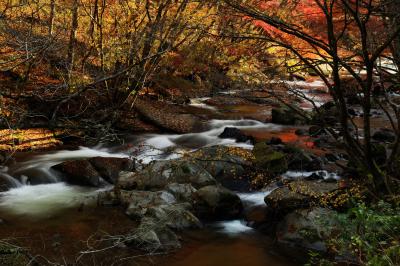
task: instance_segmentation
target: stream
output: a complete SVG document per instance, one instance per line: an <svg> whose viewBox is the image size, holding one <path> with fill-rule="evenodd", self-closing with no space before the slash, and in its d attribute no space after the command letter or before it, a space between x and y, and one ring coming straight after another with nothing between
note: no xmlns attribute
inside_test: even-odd
<svg viewBox="0 0 400 266"><path fill-rule="evenodd" d="M85 240L97 232L106 232L112 234L125 232L132 227L132 223L123 213L122 209L96 206L96 196L99 192L111 188L94 189L64 184L51 167L67 160L97 157L133 157L145 165L154 160L168 160L180 157L183 153L204 147L217 145L234 146L252 150L253 146L249 143L237 143L232 139L222 139L218 137L226 127L236 127L253 136L258 140L268 139L276 135L286 142L294 142L307 146L307 137L299 137L294 133L297 128L278 125L247 118L251 113L258 117L261 111L268 115L268 110L246 105L227 107L209 106L205 102L208 98L192 99L189 105L200 110L219 113L225 119L210 119L208 130L203 132L184 134L146 134L125 136L123 144L115 146L111 145L101 145L94 147L82 147L72 150L61 150L49 152L21 153L16 155L16 163L0 169L0 175L13 182L14 188L0 193L0 217L2 221L0 228L0 239L16 239L30 247L31 252L45 255L50 260L57 260L62 257L69 258L83 248L84 244L71 244ZM172 254L134 260L141 265L269 265L274 266L299 264L282 255L271 239L255 231L240 220L218 222L206 225L204 229L184 232L182 239L183 248ZM239 194L246 208L264 204L264 197L274 189L270 188L263 191ZM104 256L97 259L103 263L94 265L112 265L106 261L111 258ZM288 171L287 175L291 177L300 177L302 173ZM117 265L133 265L134 263L121 260ZM319 92L316 97L320 97L322 101L327 99L326 95ZM120 257L124 256L126 251L120 251ZM303 108L310 108L305 102Z"/></svg>

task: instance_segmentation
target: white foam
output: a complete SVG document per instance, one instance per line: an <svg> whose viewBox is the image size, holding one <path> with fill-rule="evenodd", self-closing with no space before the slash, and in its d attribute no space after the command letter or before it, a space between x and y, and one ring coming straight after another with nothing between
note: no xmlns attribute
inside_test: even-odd
<svg viewBox="0 0 400 266"><path fill-rule="evenodd" d="M200 108L212 110L216 110L216 108L205 103L204 103L205 101L211 99L208 97L203 97L201 98L196 98L190 99L190 101L189 105L192 106Z"/></svg>
<svg viewBox="0 0 400 266"><path fill-rule="evenodd" d="M305 81L293 80L295 81L287 80L273 80L269 82L272 83L280 83L285 84L291 87L297 87L315 89L315 88L322 89L326 89L327 87L325 83L321 80L309 81Z"/></svg>
<svg viewBox="0 0 400 266"><path fill-rule="evenodd" d="M29 185L11 189L8 191L0 193L0 209L16 215L28 215L32 217L41 217L51 215L66 209L79 206L96 200L96 196L99 190L82 188L77 186L70 186L64 183L56 183L52 184L46 184L30 186Z"/></svg>
<svg viewBox="0 0 400 266"><path fill-rule="evenodd" d="M238 195L242 201L242 202L246 203L251 206L255 206L264 205L265 203L264 198L270 194L275 188L272 189L267 191L252 192L246 193L238 193Z"/></svg>
<svg viewBox="0 0 400 266"><path fill-rule="evenodd" d="M95 157L105 157L122 158L126 158L130 155L119 153L112 153L105 149L99 149L84 147L79 147L79 150L62 150L51 153L44 154L35 156L32 159L21 164L20 171L32 168L40 168L49 169L50 167L68 160L77 159L83 159Z"/></svg>
<svg viewBox="0 0 400 266"><path fill-rule="evenodd" d="M283 175L284 178L295 179L301 179L306 178L312 175L312 174L316 174L326 180L327 179L334 179L339 180L340 178L340 176L336 173L329 172L325 170L320 170L318 171L311 171L307 172L299 171L289 171L284 174Z"/></svg>
<svg viewBox="0 0 400 266"><path fill-rule="evenodd" d="M243 221L239 220L233 220L229 221L222 221L215 224L218 228L221 228L217 231L227 234L232 235L244 233L253 231L253 228L246 226Z"/></svg>

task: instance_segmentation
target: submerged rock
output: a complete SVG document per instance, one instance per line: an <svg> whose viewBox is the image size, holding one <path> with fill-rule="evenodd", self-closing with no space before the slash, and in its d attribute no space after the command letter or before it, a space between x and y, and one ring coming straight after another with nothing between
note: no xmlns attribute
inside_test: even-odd
<svg viewBox="0 0 400 266"><path fill-rule="evenodd" d="M228 138L234 139L238 142L242 142L246 143L247 142L254 143L254 138L250 136L245 135L242 131L236 128L230 127L228 127L224 129L224 130L218 137L223 139Z"/></svg>

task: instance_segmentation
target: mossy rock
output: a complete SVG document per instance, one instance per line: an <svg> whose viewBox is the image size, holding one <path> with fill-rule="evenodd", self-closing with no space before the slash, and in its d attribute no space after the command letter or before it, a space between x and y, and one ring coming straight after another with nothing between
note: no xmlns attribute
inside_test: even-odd
<svg viewBox="0 0 400 266"><path fill-rule="evenodd" d="M264 142L262 142L255 145L253 150L253 154L255 158L255 162L256 166L266 170L272 174L278 174L286 172L288 169L288 167L285 153L279 152L274 150Z"/></svg>
<svg viewBox="0 0 400 266"><path fill-rule="evenodd" d="M0 244L0 265L15 266L17 266L36 265L36 263L32 263L32 260L24 253L22 249L6 244Z"/></svg>

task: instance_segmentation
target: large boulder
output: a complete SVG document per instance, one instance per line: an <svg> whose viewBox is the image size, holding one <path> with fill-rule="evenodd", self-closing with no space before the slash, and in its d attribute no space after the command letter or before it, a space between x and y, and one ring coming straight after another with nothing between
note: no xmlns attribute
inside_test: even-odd
<svg viewBox="0 0 400 266"><path fill-rule="evenodd" d="M253 154L255 158L255 162L256 166L265 170L272 174L278 174L286 172L288 170L288 166L286 156L283 152L280 152L275 150L265 142L260 142L255 145L253 149Z"/></svg>
<svg viewBox="0 0 400 266"><path fill-rule="evenodd" d="M297 210L285 216L285 218L278 224L276 234L277 239L280 244L288 245L296 247L310 249L318 251L326 251L325 241L331 239L334 235L335 231L337 233L340 227L334 223L335 219L333 219L337 214L336 212L328 209L316 207L318 208Z"/></svg>
<svg viewBox="0 0 400 266"><path fill-rule="evenodd" d="M163 161L155 161L151 163L142 170L134 173L124 172L120 174L118 186L123 189L137 189L141 190L152 189L160 189L172 183L189 184L196 188L200 188L209 185L216 184L216 180L203 168L195 162L187 160L177 159L179 160Z"/></svg>
<svg viewBox="0 0 400 266"><path fill-rule="evenodd" d="M242 203L238 195L231 191L221 186L207 186L200 189L194 194L193 199L194 200L193 205L196 215L201 218L213 220L216 219L232 219L238 217L241 213L243 209Z"/></svg>
<svg viewBox="0 0 400 266"><path fill-rule="evenodd" d="M107 183L92 165L88 160L77 160L73 161L67 161L56 165L52 167L54 169L62 173L65 179L68 183L85 186L98 187L105 186Z"/></svg>

